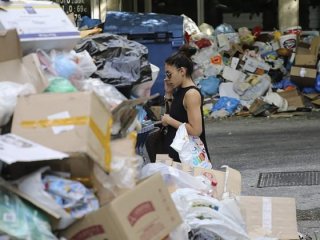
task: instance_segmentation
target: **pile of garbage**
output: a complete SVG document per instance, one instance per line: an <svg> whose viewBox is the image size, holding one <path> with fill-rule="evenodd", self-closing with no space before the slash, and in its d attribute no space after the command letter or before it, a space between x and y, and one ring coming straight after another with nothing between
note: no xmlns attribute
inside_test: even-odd
<svg viewBox="0 0 320 240"><path fill-rule="evenodd" d="M187 42L190 46L196 48L197 52L193 57L196 67L193 78L200 88L208 103L205 107L205 113L207 117L219 118L234 115L249 116L264 116L288 111L311 110L319 107L320 79L320 66L318 60L318 52L320 44L320 38L317 30L304 36L300 26L287 28L283 31L263 32L261 28L257 27L250 31L247 27L241 27L236 32L230 24L222 24L215 28L205 23L198 26L189 18L185 16L184 22Z"/></svg>
<svg viewBox="0 0 320 240"><path fill-rule="evenodd" d="M142 106L155 96L150 96L150 84L156 80L159 69L147 61L147 47L139 43L114 34L106 33L79 32L57 4L45 1L0 3L0 21L4 28L0 35L0 172L0 239L107 239L113 240L132 239L148 239L155 240L166 239L298 239L295 201L291 198L276 198L249 196L241 196L241 173L224 165L223 171L211 169L209 162L204 165L182 164L173 162L168 156L156 156L156 163L146 163L141 155L145 133L154 127L153 123L146 124ZM256 100L270 92L271 80L269 64L254 50L246 50L238 45L237 35L223 27L215 30L217 42L214 34L204 35L198 31L190 33L189 44L199 47L194 59L198 66L195 78L206 97L220 93L219 104L212 106L218 110L217 115L222 116L232 108L238 109L239 103L251 109ZM273 63L275 72L283 66L281 58L268 56L268 61ZM238 38L250 45L253 37L244 29ZM140 93L140 88L134 89L132 85L144 87L143 97L129 98L133 89ZM280 106L276 108L285 110L285 104ZM212 81L216 85L212 92ZM25 11L31 14L26 17ZM237 45L229 45L230 41Z"/></svg>

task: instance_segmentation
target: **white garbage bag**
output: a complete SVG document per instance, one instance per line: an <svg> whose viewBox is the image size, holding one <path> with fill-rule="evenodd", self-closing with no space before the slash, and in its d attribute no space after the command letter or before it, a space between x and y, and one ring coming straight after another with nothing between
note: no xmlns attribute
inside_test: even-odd
<svg viewBox="0 0 320 240"><path fill-rule="evenodd" d="M29 83L23 84L16 83L14 82L7 81L3 82L0 82L0 127L8 123L14 111L14 109L16 105L18 96L20 96L32 94L36 93L35 87Z"/></svg>

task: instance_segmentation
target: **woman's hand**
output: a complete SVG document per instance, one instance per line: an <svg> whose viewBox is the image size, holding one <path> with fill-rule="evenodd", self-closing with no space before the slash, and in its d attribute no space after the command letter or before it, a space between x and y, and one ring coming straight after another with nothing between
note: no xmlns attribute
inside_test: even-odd
<svg viewBox="0 0 320 240"><path fill-rule="evenodd" d="M162 125L164 126L168 126L169 125L169 121L173 118L168 114L164 114L161 119Z"/></svg>

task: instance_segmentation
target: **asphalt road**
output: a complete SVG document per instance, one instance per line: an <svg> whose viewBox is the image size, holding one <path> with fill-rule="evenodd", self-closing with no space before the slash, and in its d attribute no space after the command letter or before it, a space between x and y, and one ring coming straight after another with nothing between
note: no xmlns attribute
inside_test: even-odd
<svg viewBox="0 0 320 240"><path fill-rule="evenodd" d="M216 169L225 164L240 171L242 175L242 195L249 195L281 197L292 197L296 199L298 227L299 232L314 236L314 231L320 231L320 185L307 186L273 187L257 188L259 173L270 172L309 171L320 171L320 112L314 112L301 116L296 116L288 118L246 117L233 117L221 120L209 120L206 122L207 140L210 154L213 161L213 165Z"/></svg>

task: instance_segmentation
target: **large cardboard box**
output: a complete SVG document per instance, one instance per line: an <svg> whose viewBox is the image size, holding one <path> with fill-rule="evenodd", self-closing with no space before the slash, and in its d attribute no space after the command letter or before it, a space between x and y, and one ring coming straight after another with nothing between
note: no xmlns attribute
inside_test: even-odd
<svg viewBox="0 0 320 240"><path fill-rule="evenodd" d="M51 49L62 49L71 50L80 39L80 33L72 23L68 17L58 4L48 1L22 1L8 2L0 1L0 30L6 30L14 28L17 29L24 53L28 53L33 52L38 49L50 50Z"/></svg>
<svg viewBox="0 0 320 240"><path fill-rule="evenodd" d="M89 188L93 188L95 191L99 190L94 184L92 180L92 166L93 168L92 160L82 154L76 154L64 160L49 160L41 161L19 162L6 166L2 171L2 176L10 180L15 180L36 171L41 168L46 167L50 167L51 170L56 171L68 173L70 174L69 177L74 180L79 181ZM20 191L16 185L12 185L11 182L4 181L3 179L0 179L0 186L4 187L10 191L17 194L22 198L41 210L47 215L51 225L52 229L56 229L60 224L61 220L63 216L59 213L51 209L45 204L37 198L21 191Z"/></svg>
<svg viewBox="0 0 320 240"><path fill-rule="evenodd" d="M135 240L154 240L163 239L182 222L181 218L173 202L160 174L156 174L140 182L134 189L123 194L118 197L110 203L97 211L90 214L78 221L61 234L68 239L77 240L91 239L98 240L122 240L126 239Z"/></svg>
<svg viewBox="0 0 320 240"><path fill-rule="evenodd" d="M301 43L298 45L297 52L295 58L295 65L298 66L316 67L317 62L318 58L318 54L320 45L320 37L314 37L311 43L311 45L303 43Z"/></svg>
<svg viewBox="0 0 320 240"><path fill-rule="evenodd" d="M0 82L5 81L10 81L22 84L29 83L33 85L38 93L42 92L49 84L47 79L42 72L39 60L35 54L30 54L22 58L22 52L19 40L17 33L15 29L12 29L7 31L0 31L0 73Z"/></svg>
<svg viewBox="0 0 320 240"><path fill-rule="evenodd" d="M111 158L110 146L111 126L112 124L111 113L94 93L86 92L78 92L74 93L58 93L36 94L19 98L15 109L12 127L12 133L41 144L47 147L60 151L68 153L84 153L99 164L104 170L109 171Z"/></svg>
<svg viewBox="0 0 320 240"><path fill-rule="evenodd" d="M232 197L239 196L241 192L241 176L240 172L236 170L226 166L225 165L226 171L221 171L212 169L208 169L197 167L193 167L189 165L175 162L167 156L169 155L162 154L158 154L156 158L156 162L163 163L178 169L189 173L193 176L198 176L202 175L208 178L217 182L217 198L220 199L230 196ZM170 190L176 190L171 185Z"/></svg>
<svg viewBox="0 0 320 240"><path fill-rule="evenodd" d="M298 234L296 215L296 206L294 198L268 197L246 196L241 196L237 199L239 200L241 212L247 226L247 231L250 237L253 239L257 237L267 237L276 238L280 240L292 240L299 239Z"/></svg>
<svg viewBox="0 0 320 240"><path fill-rule="evenodd" d="M317 73L317 70L313 68L309 68L293 66L291 68L290 74L290 78L293 83L300 87L314 87Z"/></svg>

